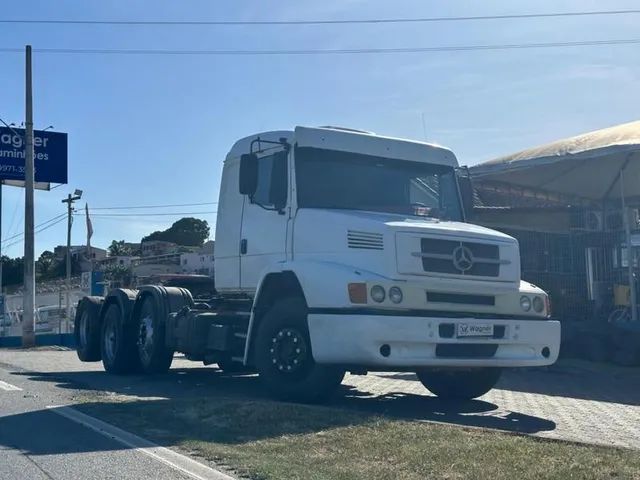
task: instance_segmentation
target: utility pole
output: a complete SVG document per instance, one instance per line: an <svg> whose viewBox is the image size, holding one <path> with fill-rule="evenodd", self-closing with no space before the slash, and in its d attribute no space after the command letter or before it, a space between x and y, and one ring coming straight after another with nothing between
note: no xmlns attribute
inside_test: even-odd
<svg viewBox="0 0 640 480"><path fill-rule="evenodd" d="M70 300L71 286L71 231L73 219L73 203L81 198L82 191L76 189L73 195L72 194L68 194L67 198L62 200L62 203L67 203L68 220L67 229L67 238L66 261L66 313L68 322L71 318L71 304Z"/></svg>
<svg viewBox="0 0 640 480"><path fill-rule="evenodd" d="M25 124L25 228L24 245L24 285L22 331L22 345L26 348L35 346L35 263L34 240L34 159L33 126L32 83L32 76L31 45L26 45L26 66L25 75L26 79L25 94L26 119Z"/></svg>

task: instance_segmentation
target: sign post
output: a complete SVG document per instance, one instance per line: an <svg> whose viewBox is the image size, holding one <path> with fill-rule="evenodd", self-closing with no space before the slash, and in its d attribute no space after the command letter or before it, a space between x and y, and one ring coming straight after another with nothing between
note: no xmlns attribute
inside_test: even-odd
<svg viewBox="0 0 640 480"><path fill-rule="evenodd" d="M16 129L9 127L0 127L0 185L7 184L25 188L24 272L24 284L22 334L23 347L35 346L35 273L34 228L34 188L49 190L49 183L67 184L67 134L48 131L33 131L32 77L32 53L31 46L27 44L25 55L25 129Z"/></svg>

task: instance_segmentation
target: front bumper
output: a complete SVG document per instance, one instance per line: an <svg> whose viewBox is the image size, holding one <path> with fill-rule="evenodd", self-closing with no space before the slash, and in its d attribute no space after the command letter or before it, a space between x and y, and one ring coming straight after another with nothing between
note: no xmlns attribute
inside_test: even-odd
<svg viewBox="0 0 640 480"><path fill-rule="evenodd" d="M324 314L312 313L307 316L314 360L321 364L341 364L357 366L389 368L426 367L518 367L551 365L557 360L560 346L560 322L552 320L519 320L427 317L349 314ZM471 323L494 324L494 337L456 337L458 323Z"/></svg>

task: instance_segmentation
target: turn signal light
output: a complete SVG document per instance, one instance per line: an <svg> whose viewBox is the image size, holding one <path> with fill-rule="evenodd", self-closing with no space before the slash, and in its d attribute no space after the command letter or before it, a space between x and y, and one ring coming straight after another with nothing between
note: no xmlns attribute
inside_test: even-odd
<svg viewBox="0 0 640 480"><path fill-rule="evenodd" d="M367 304L367 287L365 283L349 283L348 286L348 290L350 302L356 304Z"/></svg>

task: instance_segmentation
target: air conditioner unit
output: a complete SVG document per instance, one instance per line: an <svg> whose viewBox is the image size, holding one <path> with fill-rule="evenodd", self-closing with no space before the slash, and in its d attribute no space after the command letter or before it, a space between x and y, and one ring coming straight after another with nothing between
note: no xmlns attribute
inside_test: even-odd
<svg viewBox="0 0 640 480"><path fill-rule="evenodd" d="M598 211L586 211L585 214L584 224L584 228L589 231L601 231L603 228L603 223L602 212Z"/></svg>

